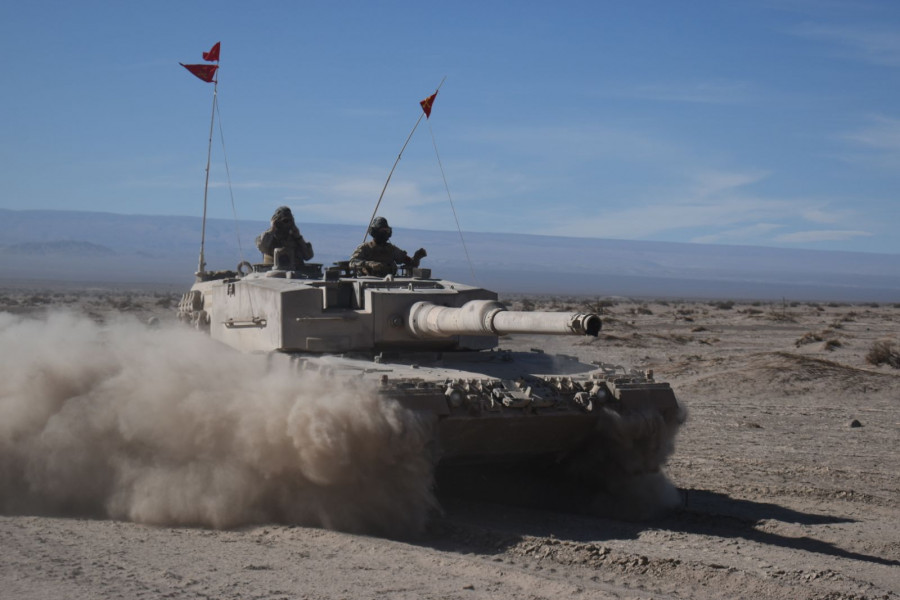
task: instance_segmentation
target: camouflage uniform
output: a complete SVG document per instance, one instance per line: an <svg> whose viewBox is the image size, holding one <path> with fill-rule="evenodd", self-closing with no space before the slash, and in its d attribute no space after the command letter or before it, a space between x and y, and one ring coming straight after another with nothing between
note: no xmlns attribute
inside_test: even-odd
<svg viewBox="0 0 900 600"><path fill-rule="evenodd" d="M358 270L365 275L383 276L397 273L398 264L417 266L419 261L414 261L405 251L388 242L380 244L373 239L357 247L350 259L350 266Z"/></svg>
<svg viewBox="0 0 900 600"><path fill-rule="evenodd" d="M280 207L275 212L271 220L271 226L256 238L256 245L263 255L263 264L272 265L274 261L274 250L281 248L280 261L285 261L294 267L299 267L314 256L313 249L311 243L305 241L295 223L289 207Z"/></svg>
<svg viewBox="0 0 900 600"><path fill-rule="evenodd" d="M398 265L418 267L421 258L427 255L423 249L418 250L412 258L405 251L395 246L388 241L392 233L386 219L382 217L376 217L369 228L369 232L373 239L360 245L352 254L349 263L351 268L363 275L367 275L383 277L389 274L396 274Z"/></svg>

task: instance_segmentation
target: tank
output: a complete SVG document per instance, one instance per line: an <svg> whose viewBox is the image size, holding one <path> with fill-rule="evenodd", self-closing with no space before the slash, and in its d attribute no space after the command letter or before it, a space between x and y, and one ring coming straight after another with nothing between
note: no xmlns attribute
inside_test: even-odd
<svg viewBox="0 0 900 600"><path fill-rule="evenodd" d="M430 269L401 269L399 274L382 278L357 276L345 262L326 269L311 263L292 271L242 263L236 271L198 273L198 280L179 303L179 318L238 351L271 353L293 361L298 369L319 371L334 377L369 379L379 393L414 411L425 411L433 419L435 460L443 464L497 463L540 459L575 473L586 470L594 474L657 472L671 448L671 437L685 416L669 384L655 381L653 374L541 351L517 352L501 348L504 336L522 333L573 336L598 336L603 324L598 314L512 311L499 301L496 292L431 276Z"/></svg>

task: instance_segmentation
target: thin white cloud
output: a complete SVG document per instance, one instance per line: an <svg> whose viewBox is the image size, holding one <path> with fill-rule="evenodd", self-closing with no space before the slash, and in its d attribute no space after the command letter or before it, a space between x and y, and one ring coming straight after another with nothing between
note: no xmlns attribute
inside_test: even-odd
<svg viewBox="0 0 900 600"><path fill-rule="evenodd" d="M793 243L803 243L822 242L845 241L854 239L860 237L870 237L873 235L871 232L855 230L818 230L816 231L803 231L780 235L774 238L776 242Z"/></svg>
<svg viewBox="0 0 900 600"><path fill-rule="evenodd" d="M792 33L797 36L832 43L839 47L845 56L874 64L896 67L900 65L900 32L882 27L851 25L830 25L807 23L793 29Z"/></svg>
<svg viewBox="0 0 900 600"><path fill-rule="evenodd" d="M747 187L764 179L769 175L761 171L710 171L697 172L678 189L670 189L668 194L659 201L647 202L632 202L628 208L579 219L576 223L565 221L550 230L556 234L630 239L677 238L688 232L695 233L689 241L701 243L753 244L840 241L872 235L862 230L834 230L794 231L804 223L828 224L853 222L854 212L846 209L833 209L819 201L796 198L785 199L764 197L750 192Z"/></svg>
<svg viewBox="0 0 900 600"><path fill-rule="evenodd" d="M747 227L725 230L713 234L696 237L689 241L696 243L719 243L724 242L731 243L752 242L756 241L762 237L766 237L773 231L783 228L785 225L772 223L758 223Z"/></svg>
<svg viewBox="0 0 900 600"><path fill-rule="evenodd" d="M627 209L579 219L576 223L567 221L554 228L552 233L560 235L576 235L630 239L646 239L673 232L701 228L736 228L745 223L768 222L784 218L797 210L792 202L743 196L700 199L693 197L674 197L662 203L636 204Z"/></svg>
<svg viewBox="0 0 900 600"><path fill-rule="evenodd" d="M742 189L765 178L767 174L760 171L728 171L702 170L693 174L682 190L670 190L670 196L662 202L636 205L591 219L587 219L573 226L596 235L614 237L627 237L637 239L662 233L700 227L733 228L744 223L756 223L772 221L774 216L782 216L791 212L792 208L788 202L753 197L745 193ZM574 224L566 223L565 228L571 228Z"/></svg>
<svg viewBox="0 0 900 600"><path fill-rule="evenodd" d="M284 196L283 201L297 207L307 221L347 223L367 221L375 207L384 182L366 178L352 179L335 176L325 178L303 190L303 193ZM446 203L446 196L442 197L409 180L392 180L382 200L379 213L389 218L392 225L425 228L434 228L437 221L430 207L440 202Z"/></svg>
<svg viewBox="0 0 900 600"><path fill-rule="evenodd" d="M672 82L645 84L629 87L621 87L614 93L605 95L663 102L672 102L710 104L739 104L758 100L762 95L749 82L734 80L711 80L692 82Z"/></svg>
<svg viewBox="0 0 900 600"><path fill-rule="evenodd" d="M897 169L900 165L900 119L879 115L869 116L867 124L855 130L837 136L852 145L852 150L847 151L838 157L848 163L866 165L878 168Z"/></svg>
<svg viewBox="0 0 900 600"><path fill-rule="evenodd" d="M856 131L845 134L844 138L866 147L878 150L885 150L895 152L900 152L900 119L883 116L874 116L870 118L871 124Z"/></svg>
<svg viewBox="0 0 900 600"><path fill-rule="evenodd" d="M577 124L568 125L521 127L485 127L459 134L459 140L468 143L490 144L502 146L504 156L526 153L550 158L556 156L577 156L580 161L601 159L608 156L625 157L636 160L647 160L683 156L684 148L648 134L637 131L618 128L614 126Z"/></svg>
<svg viewBox="0 0 900 600"><path fill-rule="evenodd" d="M809 222L821 224L829 224L843 222L852 217L852 211L846 210L826 210L817 207L804 210L801 214L802 218Z"/></svg>
<svg viewBox="0 0 900 600"><path fill-rule="evenodd" d="M693 181L692 192L702 198L710 197L736 189L747 186L765 179L770 174L764 171L740 172L734 171L702 170L695 173L692 177Z"/></svg>

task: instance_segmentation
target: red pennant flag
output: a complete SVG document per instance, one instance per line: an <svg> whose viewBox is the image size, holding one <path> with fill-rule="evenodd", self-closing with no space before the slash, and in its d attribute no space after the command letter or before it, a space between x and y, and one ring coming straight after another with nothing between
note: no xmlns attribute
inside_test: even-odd
<svg viewBox="0 0 900 600"><path fill-rule="evenodd" d="M430 118L432 108L437 92L419 102L426 116L426 118Z"/></svg>
<svg viewBox="0 0 900 600"><path fill-rule="evenodd" d="M220 46L220 42L217 42L210 50L209 52L203 52L202 56L204 60L211 62L219 62Z"/></svg>
<svg viewBox="0 0 900 600"><path fill-rule="evenodd" d="M180 64L198 78L206 82L214 82L215 74L218 68L218 65L197 64L191 64L187 65L182 63L178 63Z"/></svg>

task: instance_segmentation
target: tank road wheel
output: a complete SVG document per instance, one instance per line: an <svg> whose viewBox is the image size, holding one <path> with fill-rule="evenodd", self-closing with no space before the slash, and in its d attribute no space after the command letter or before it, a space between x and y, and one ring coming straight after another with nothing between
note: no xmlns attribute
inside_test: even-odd
<svg viewBox="0 0 900 600"><path fill-rule="evenodd" d="M247 275L253 271L252 265L247 261L241 261L237 266L237 273L243 277Z"/></svg>

